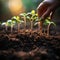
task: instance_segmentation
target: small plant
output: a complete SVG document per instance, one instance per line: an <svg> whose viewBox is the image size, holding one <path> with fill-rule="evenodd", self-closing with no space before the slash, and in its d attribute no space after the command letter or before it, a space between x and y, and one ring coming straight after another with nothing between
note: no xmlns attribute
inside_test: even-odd
<svg viewBox="0 0 60 60"><path fill-rule="evenodd" d="M38 25L38 30L40 33L40 20L37 18L35 23L34 26Z"/></svg>
<svg viewBox="0 0 60 60"><path fill-rule="evenodd" d="M16 21L16 22L18 25L18 33L20 30L20 24L24 22L25 21L20 20L20 17L19 16L16 16L12 17L12 20Z"/></svg>
<svg viewBox="0 0 60 60"><path fill-rule="evenodd" d="M49 19L51 18L49 17L46 19L45 20L43 23L43 25L49 26L47 28L47 36L49 36L50 28L50 27L52 23L55 27L57 25ZM42 32L40 19L37 19L35 25L34 23L35 26L38 25L38 32L39 30L41 35Z"/></svg>
<svg viewBox="0 0 60 60"><path fill-rule="evenodd" d="M26 13L22 13L21 12L20 17L22 17L24 21L24 30L26 30L26 15L27 17Z"/></svg>
<svg viewBox="0 0 60 60"><path fill-rule="evenodd" d="M40 34L41 35L42 35L42 31L43 27L42 29L43 22L41 21L41 17L40 19L38 18L37 17L36 22L34 25L38 25L38 30Z"/></svg>
<svg viewBox="0 0 60 60"><path fill-rule="evenodd" d="M8 26L7 22L3 22L2 24L1 22L1 25L6 27L6 29L5 29L7 32L7 26Z"/></svg>
<svg viewBox="0 0 60 60"><path fill-rule="evenodd" d="M44 25L48 25L47 30L47 36L49 36L50 28L50 27L52 23L55 27L57 25L53 22L48 18L47 18L44 23Z"/></svg>
<svg viewBox="0 0 60 60"><path fill-rule="evenodd" d="M10 26L11 28L11 34L13 30L13 26L17 24L18 26L17 25L18 29L17 27L19 33L20 31L20 24L23 23L24 23L24 31L28 31L26 30L27 20L30 21L31 27L30 25L30 30L33 31L33 26L36 25L38 25L38 30L41 36L42 34L43 36L42 31L43 28L42 27L43 24L47 26L48 26L47 29L47 36L49 36L50 31L50 27L52 23L55 27L57 25L49 19L51 18L49 17L46 19L45 20L43 23L41 18L38 18L38 14L34 11L36 10L32 10L31 12L25 13L21 13L20 16L13 16L10 21L9 19L7 22L4 22L0 25L5 25L6 29L7 32L7 26ZM22 19L23 19L23 20L22 21ZM35 23L36 24L34 24L34 23Z"/></svg>
<svg viewBox="0 0 60 60"><path fill-rule="evenodd" d="M9 27L10 25L11 29L11 34L13 31L13 26L14 26L16 22L11 20L8 20L7 23Z"/></svg>
<svg viewBox="0 0 60 60"><path fill-rule="evenodd" d="M33 29L33 20L34 22L37 18L37 13L36 15L35 10L30 11L32 12L27 13L27 18L30 20L31 24L31 32Z"/></svg>

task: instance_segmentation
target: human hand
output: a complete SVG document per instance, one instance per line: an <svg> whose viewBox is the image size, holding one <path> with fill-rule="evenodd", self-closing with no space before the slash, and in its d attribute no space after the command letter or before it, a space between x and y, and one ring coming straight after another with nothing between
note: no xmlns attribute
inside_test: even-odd
<svg viewBox="0 0 60 60"><path fill-rule="evenodd" d="M44 21L49 15L52 19L52 17L56 9L60 6L60 2L56 1L58 2L48 3L50 2L44 2L40 3L37 9L38 17L42 19Z"/></svg>

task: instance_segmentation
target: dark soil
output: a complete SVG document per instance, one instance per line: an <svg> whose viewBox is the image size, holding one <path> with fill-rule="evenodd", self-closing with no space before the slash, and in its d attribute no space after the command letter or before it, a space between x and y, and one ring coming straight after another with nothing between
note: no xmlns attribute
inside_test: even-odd
<svg viewBox="0 0 60 60"><path fill-rule="evenodd" d="M46 36L40 36L39 34L35 33L25 33L21 34L17 34L13 36L14 35L0 34L0 60L60 60L60 39L58 38L53 38L55 37L49 38L44 37Z"/></svg>

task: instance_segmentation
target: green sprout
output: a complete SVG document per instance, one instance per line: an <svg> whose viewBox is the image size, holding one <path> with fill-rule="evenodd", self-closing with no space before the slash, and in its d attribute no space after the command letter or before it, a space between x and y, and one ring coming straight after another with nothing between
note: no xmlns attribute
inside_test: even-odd
<svg viewBox="0 0 60 60"><path fill-rule="evenodd" d="M38 25L38 30L40 33L41 36L42 34L42 24L43 26L42 22L43 24L42 20L41 22L42 18L37 18L35 24L34 23L35 26Z"/></svg>
<svg viewBox="0 0 60 60"><path fill-rule="evenodd" d="M36 15L35 10L30 11L32 12L27 13L27 19L30 20L31 24L31 30L33 30L33 20L34 22L37 18L37 13Z"/></svg>
<svg viewBox="0 0 60 60"><path fill-rule="evenodd" d="M15 21L18 25L18 33L20 30L20 24L24 22L25 21L21 20L19 16L14 16L13 18L12 16L12 21Z"/></svg>
<svg viewBox="0 0 60 60"><path fill-rule="evenodd" d="M26 15L27 17L26 13L22 13L21 12L20 17L22 17L24 21L24 30L26 30Z"/></svg>
<svg viewBox="0 0 60 60"><path fill-rule="evenodd" d="M40 29L41 31L40 26L41 28L40 23L41 23L39 18L37 16L35 24L34 25L34 26L38 25L38 30L41 34Z"/></svg>
<svg viewBox="0 0 60 60"><path fill-rule="evenodd" d="M8 27L9 25L11 28L11 34L13 31L13 26L14 26L16 22L11 20L7 20Z"/></svg>
<svg viewBox="0 0 60 60"><path fill-rule="evenodd" d="M0 23L2 24L0 25L5 26L7 32L7 26L8 26L7 22Z"/></svg>
<svg viewBox="0 0 60 60"><path fill-rule="evenodd" d="M48 18L47 18L44 23L44 25L45 25L49 26L47 28L47 36L49 36L50 28L51 24L55 26L57 25L53 22Z"/></svg>

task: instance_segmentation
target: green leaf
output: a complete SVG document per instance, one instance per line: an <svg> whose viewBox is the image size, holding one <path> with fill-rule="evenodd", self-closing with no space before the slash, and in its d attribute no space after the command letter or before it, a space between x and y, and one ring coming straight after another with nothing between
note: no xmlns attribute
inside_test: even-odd
<svg viewBox="0 0 60 60"><path fill-rule="evenodd" d="M16 16L13 16L12 19L16 19Z"/></svg>
<svg viewBox="0 0 60 60"><path fill-rule="evenodd" d="M50 23L53 24L55 26L57 25L53 22Z"/></svg>
<svg viewBox="0 0 60 60"><path fill-rule="evenodd" d="M20 17L18 16L16 16L16 20L20 20Z"/></svg>
<svg viewBox="0 0 60 60"><path fill-rule="evenodd" d="M38 16L37 12L35 15Z"/></svg>
<svg viewBox="0 0 60 60"><path fill-rule="evenodd" d="M33 10L32 9L31 14L35 14L35 10Z"/></svg>
<svg viewBox="0 0 60 60"><path fill-rule="evenodd" d="M12 22L12 20L8 20L7 22Z"/></svg>
<svg viewBox="0 0 60 60"><path fill-rule="evenodd" d="M48 25L48 23L46 22L44 22L43 25Z"/></svg>
<svg viewBox="0 0 60 60"><path fill-rule="evenodd" d="M18 16L13 16L12 19L19 20L21 18Z"/></svg>
<svg viewBox="0 0 60 60"><path fill-rule="evenodd" d="M28 12L27 15L31 15L31 12Z"/></svg>
<svg viewBox="0 0 60 60"><path fill-rule="evenodd" d="M34 25L34 26L38 25L38 23L37 21Z"/></svg>
<svg viewBox="0 0 60 60"><path fill-rule="evenodd" d="M57 25L53 22L52 22L48 19L47 18L43 24L45 25L52 24L55 26Z"/></svg>
<svg viewBox="0 0 60 60"><path fill-rule="evenodd" d="M8 26L11 26L12 20L8 20L7 23Z"/></svg>
<svg viewBox="0 0 60 60"><path fill-rule="evenodd" d="M50 19L50 17L47 17L47 19Z"/></svg>
<svg viewBox="0 0 60 60"><path fill-rule="evenodd" d="M32 15L31 12L27 13L26 17L27 16L29 16L31 19Z"/></svg>
<svg viewBox="0 0 60 60"><path fill-rule="evenodd" d="M21 13L20 16L26 16L26 13Z"/></svg>
<svg viewBox="0 0 60 60"><path fill-rule="evenodd" d="M44 21L49 24L51 22L47 19Z"/></svg>
<svg viewBox="0 0 60 60"><path fill-rule="evenodd" d="M12 21L13 24L17 23L15 22L17 21Z"/></svg>
<svg viewBox="0 0 60 60"><path fill-rule="evenodd" d="M6 22L4 22L0 25L6 25Z"/></svg>
<svg viewBox="0 0 60 60"><path fill-rule="evenodd" d="M24 21L20 20L20 23L24 23Z"/></svg>
<svg viewBox="0 0 60 60"><path fill-rule="evenodd" d="M28 16L25 18L30 19L30 17Z"/></svg>
<svg viewBox="0 0 60 60"><path fill-rule="evenodd" d="M37 22L38 22L38 19L34 20Z"/></svg>

